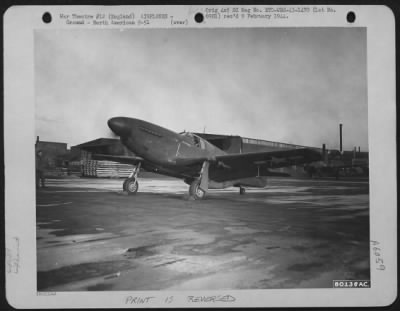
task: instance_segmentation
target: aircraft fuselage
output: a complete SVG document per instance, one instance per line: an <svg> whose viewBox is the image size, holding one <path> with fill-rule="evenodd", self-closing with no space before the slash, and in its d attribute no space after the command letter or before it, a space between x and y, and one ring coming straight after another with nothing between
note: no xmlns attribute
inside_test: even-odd
<svg viewBox="0 0 400 311"><path fill-rule="evenodd" d="M109 120L108 124L112 131L119 136L122 143L136 155L128 158L126 157L110 156L109 158L136 165L129 178L124 182L123 189L131 193L136 193L138 189L137 176L141 166L147 170L182 179L190 185L189 190L190 195L198 199L202 199L209 188L224 188L232 186L239 187L242 195L245 191L244 187L266 187L266 176L282 176L282 173L272 172L268 169L318 161L321 157L320 153L309 148L305 148L275 151L264 151L249 153L227 153L213 145L206 140L192 133L186 132L180 134L152 123L137 119L122 117L116 117Z"/></svg>
<svg viewBox="0 0 400 311"><path fill-rule="evenodd" d="M180 174L180 167L186 164L185 159L211 159L215 156L225 154L225 152L199 137L190 133L184 133L180 134L154 124L141 120L131 118L119 117L109 119L108 125L116 134L120 136L121 142L131 151L145 160L143 164L145 168L171 176L177 177L186 178L185 174Z"/></svg>

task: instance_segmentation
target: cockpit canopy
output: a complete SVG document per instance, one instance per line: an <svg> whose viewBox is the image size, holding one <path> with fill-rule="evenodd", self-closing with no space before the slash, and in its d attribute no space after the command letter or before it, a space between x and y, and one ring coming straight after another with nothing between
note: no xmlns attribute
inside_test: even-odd
<svg viewBox="0 0 400 311"><path fill-rule="evenodd" d="M203 139L197 135L194 134L190 132L182 132L180 134L190 139L193 144L197 147L203 149L205 149L205 143Z"/></svg>

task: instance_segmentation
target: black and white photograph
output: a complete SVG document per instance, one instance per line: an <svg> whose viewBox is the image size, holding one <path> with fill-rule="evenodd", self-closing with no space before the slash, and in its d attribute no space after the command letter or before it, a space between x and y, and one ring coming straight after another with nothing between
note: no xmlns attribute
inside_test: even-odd
<svg viewBox="0 0 400 311"><path fill-rule="evenodd" d="M374 286L372 273L388 273L381 240L374 239L371 192L376 188L376 174L371 173L371 121L374 117L370 98L368 27L354 23L348 15L340 27L295 25L291 26L201 27L209 17L269 19L264 11L229 8L204 9L194 17L195 26L187 27L167 14L140 14L128 9L122 13L62 13L43 15L43 26L33 28L32 35L33 130L28 138L34 161L34 181L31 185L35 203L31 210L34 220L34 287L40 299L63 293L129 292L123 303L131 308L149 305L156 300L154 293L187 292L186 303L235 302L235 293L244 290L315 290L319 289L368 291ZM180 27L145 27L153 19L169 19ZM69 27L51 27L51 20L66 22ZM163 297L163 304L174 304L174 295ZM19 249L23 243L15 237L10 243ZM141 27L125 27L142 20ZM217 291L215 295L202 295L202 291ZM134 294L147 291L148 295Z"/></svg>
<svg viewBox="0 0 400 311"><path fill-rule="evenodd" d="M312 288L331 287L334 280L369 280L369 200L366 47L366 28L271 28L240 29L56 30L35 32L35 100L37 171L37 290L122 290Z"/></svg>

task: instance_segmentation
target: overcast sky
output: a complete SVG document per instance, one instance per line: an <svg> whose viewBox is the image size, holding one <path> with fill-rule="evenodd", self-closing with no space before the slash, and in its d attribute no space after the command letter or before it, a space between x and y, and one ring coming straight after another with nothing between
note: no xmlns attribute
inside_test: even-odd
<svg viewBox="0 0 400 311"><path fill-rule="evenodd" d="M40 30L35 33L35 57L36 133L41 140L64 142L71 146L101 137L111 137L106 121L111 117L124 116L137 118L161 125L175 131L192 131L235 135L318 147L326 142L328 148L339 148L339 123L343 123L345 150L359 145L363 151L368 149L366 53L366 31L361 28L251 28L247 29L182 29L166 30L154 29L114 30Z"/></svg>

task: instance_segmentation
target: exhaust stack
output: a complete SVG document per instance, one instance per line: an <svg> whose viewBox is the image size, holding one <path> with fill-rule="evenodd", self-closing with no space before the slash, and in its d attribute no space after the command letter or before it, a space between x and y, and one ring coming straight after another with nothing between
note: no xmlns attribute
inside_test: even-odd
<svg viewBox="0 0 400 311"><path fill-rule="evenodd" d="M341 124L339 125L340 131L340 152L341 154L343 150L342 147L342 129L343 125Z"/></svg>

